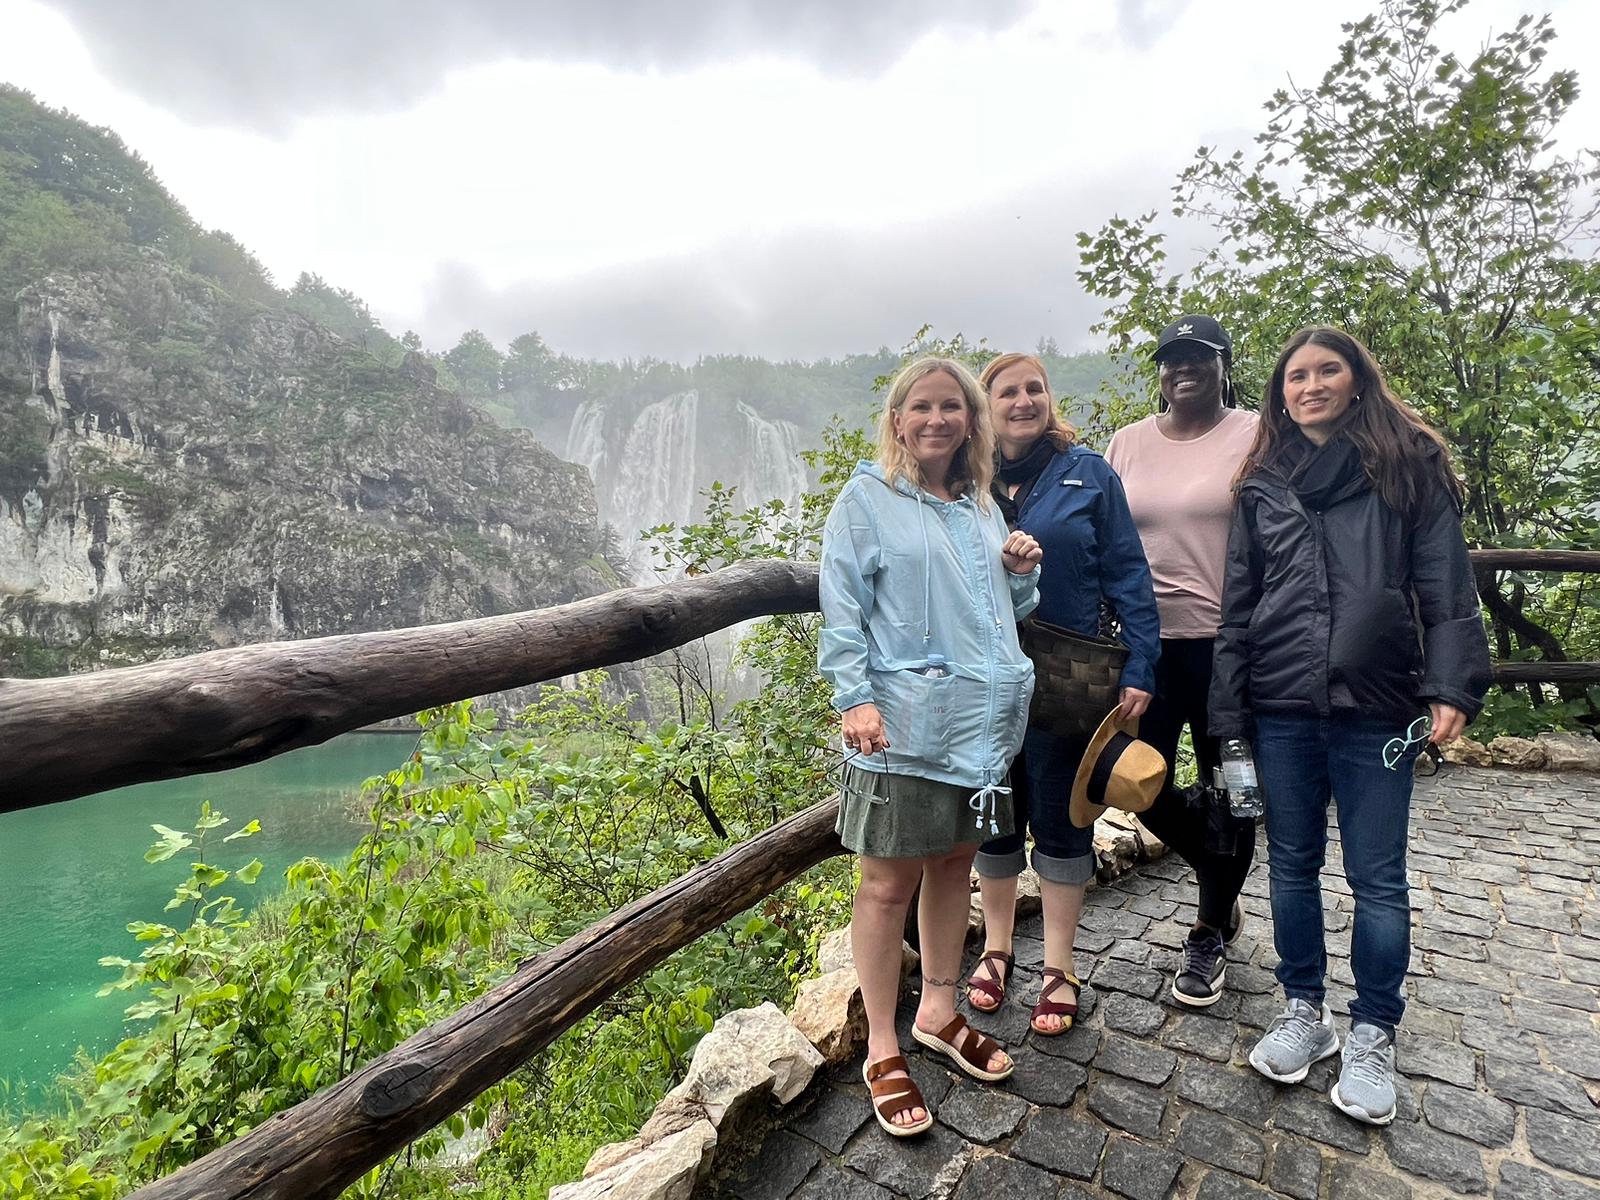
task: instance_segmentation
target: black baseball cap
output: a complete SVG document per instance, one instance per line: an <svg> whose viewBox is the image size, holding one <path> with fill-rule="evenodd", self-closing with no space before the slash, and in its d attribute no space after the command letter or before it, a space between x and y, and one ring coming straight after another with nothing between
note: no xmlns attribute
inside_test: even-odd
<svg viewBox="0 0 1600 1200"><path fill-rule="evenodd" d="M1168 348L1179 343L1190 342L1205 346L1222 354L1225 362L1231 362L1232 340L1218 321L1211 317L1203 315L1185 315L1163 329L1159 336L1152 358L1159 360Z"/></svg>

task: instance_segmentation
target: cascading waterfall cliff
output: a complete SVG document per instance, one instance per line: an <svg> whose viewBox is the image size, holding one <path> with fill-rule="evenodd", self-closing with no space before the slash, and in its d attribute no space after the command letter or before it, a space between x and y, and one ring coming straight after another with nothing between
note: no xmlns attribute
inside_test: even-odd
<svg viewBox="0 0 1600 1200"><path fill-rule="evenodd" d="M624 404L586 401L574 412L563 457L586 468L594 480L601 517L621 534L635 581L643 583L663 577L638 533L656 525L698 520L705 504L701 493L716 482L736 489L739 506L753 506L774 498L793 503L809 485L806 468L799 455L804 443L799 428L789 421L765 416L744 400L713 399L691 389L633 408Z"/></svg>

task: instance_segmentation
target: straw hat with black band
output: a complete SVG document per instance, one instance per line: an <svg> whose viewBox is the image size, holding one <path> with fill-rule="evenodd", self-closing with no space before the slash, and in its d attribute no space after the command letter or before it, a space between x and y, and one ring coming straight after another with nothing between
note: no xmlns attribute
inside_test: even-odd
<svg viewBox="0 0 1600 1200"><path fill-rule="evenodd" d="M1115 707L1102 721L1090 741L1075 776L1070 801L1069 816L1075 826L1088 829L1108 807L1138 814L1150 808L1164 787L1167 767L1164 757L1152 746L1138 739L1138 719L1124 720Z"/></svg>

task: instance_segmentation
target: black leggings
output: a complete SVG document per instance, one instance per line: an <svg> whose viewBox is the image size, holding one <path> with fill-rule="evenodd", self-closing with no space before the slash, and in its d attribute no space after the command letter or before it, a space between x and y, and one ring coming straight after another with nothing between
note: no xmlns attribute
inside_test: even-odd
<svg viewBox="0 0 1600 1200"><path fill-rule="evenodd" d="M1219 843L1213 827L1218 819L1226 824L1231 818L1211 813L1205 804L1193 804L1173 787L1173 773L1183 724L1188 724L1203 781L1212 779L1221 759L1218 744L1208 733L1207 702L1211 679L1214 639L1162 639L1153 699L1140 724L1140 738L1158 749L1169 763L1166 785L1153 806L1138 818L1168 846L1182 856L1196 872L1198 887L1198 920L1218 930L1225 928L1253 862L1255 840L1250 822L1224 832L1223 844L1231 843L1232 851L1220 853L1211 848Z"/></svg>

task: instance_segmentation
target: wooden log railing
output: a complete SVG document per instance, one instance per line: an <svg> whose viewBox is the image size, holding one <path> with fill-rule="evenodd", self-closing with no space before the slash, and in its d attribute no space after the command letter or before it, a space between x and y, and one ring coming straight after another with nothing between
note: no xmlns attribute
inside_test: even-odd
<svg viewBox="0 0 1600 1200"><path fill-rule="evenodd" d="M816 566L768 561L739 564L697 579L614 593L547 610L430 627L253 646L89 675L43 680L0 679L0 812L59 801L122 784L227 769L316 743L360 726L448 702L654 654L749 618L818 608ZM838 804L832 800L799 813L535 958L476 1001L222 1148L133 1194L143 1200L322 1200L332 1196L509 1074L611 995L687 944L842 848L832 830ZM1479 569L1600 572L1598 552L1477 550L1471 556ZM1600 663L1499 663L1498 682L1600 680Z"/></svg>
<svg viewBox="0 0 1600 1200"><path fill-rule="evenodd" d="M818 609L816 564L761 561L738 564L698 578L605 594L554 608L434 626L253 645L131 667L53 679L0 679L0 812L40 805L127 784L228 769L317 743L371 722L413 714L420 709L653 655L750 618Z"/></svg>
<svg viewBox="0 0 1600 1200"><path fill-rule="evenodd" d="M1480 573L1480 593L1483 585L1483 573L1511 571L1534 573L1600 573L1600 551L1517 549L1476 549L1468 552L1473 565ZM1493 670L1496 684L1505 687L1529 683L1580 684L1600 683L1600 662L1542 659L1533 661L1494 663Z"/></svg>
<svg viewBox="0 0 1600 1200"><path fill-rule="evenodd" d="M813 563L745 562L695 579L601 595L559 607L458 623L243 647L109 671L52 679L0 679L0 812L55 802L125 784L228 769L316 743L371 722L405 716L431 706L655 654L748 618L817 609L817 568ZM1481 569L1600 573L1600 551L1471 550L1474 566ZM1600 662L1540 661L1496 664L1499 684L1600 682Z"/></svg>

